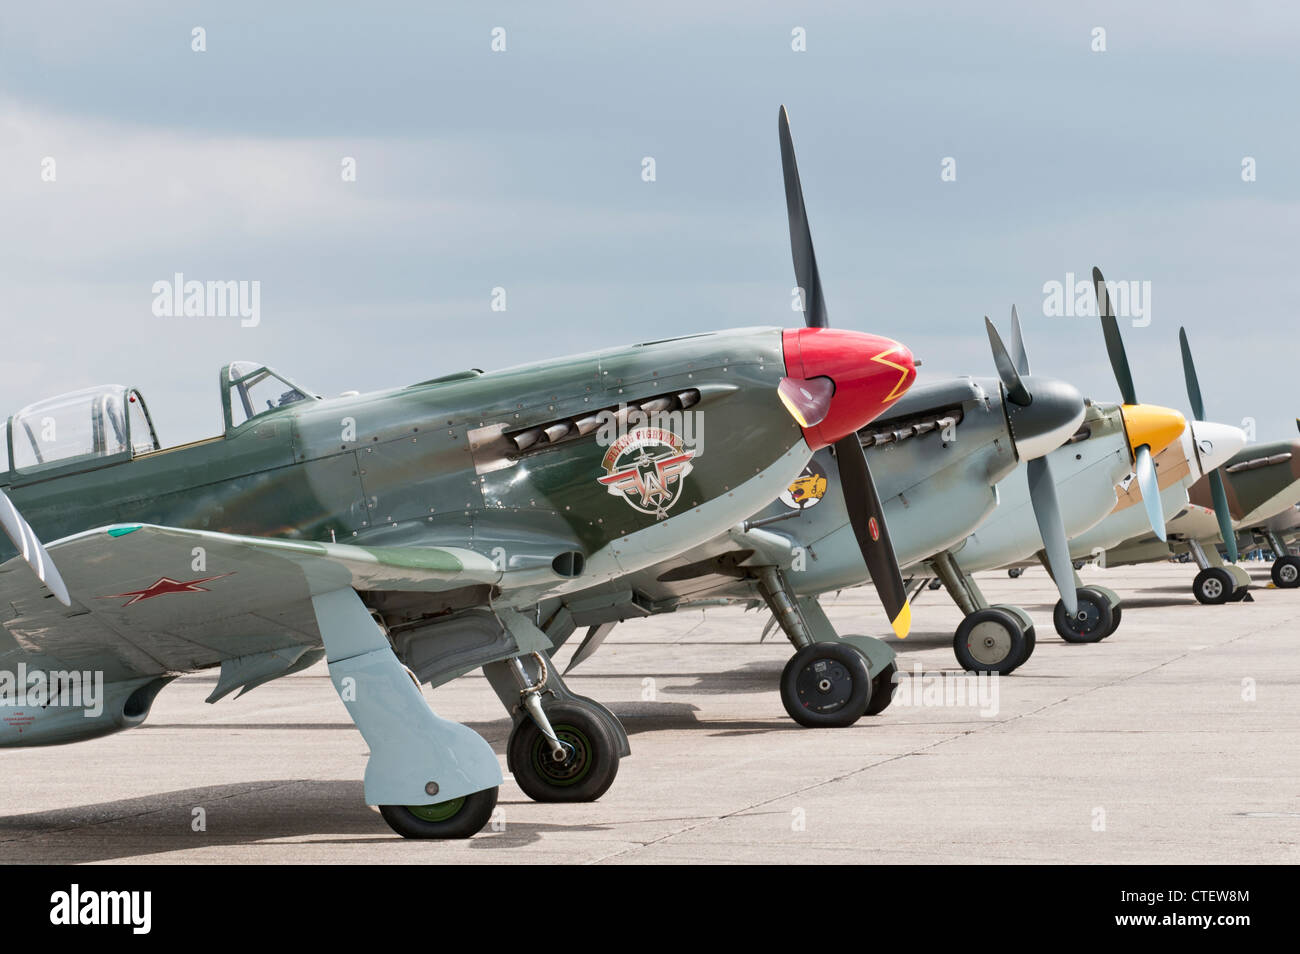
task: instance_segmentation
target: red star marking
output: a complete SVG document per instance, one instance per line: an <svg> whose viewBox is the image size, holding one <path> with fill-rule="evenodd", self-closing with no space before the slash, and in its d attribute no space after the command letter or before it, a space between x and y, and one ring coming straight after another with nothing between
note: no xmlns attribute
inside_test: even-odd
<svg viewBox="0 0 1300 954"><path fill-rule="evenodd" d="M160 596L175 593L198 592L205 592L209 590L200 584L232 575L233 572L191 581L179 581L165 577L159 579L145 589L103 596L97 598L109 598L132 597L121 607L126 607L138 602Z"/></svg>

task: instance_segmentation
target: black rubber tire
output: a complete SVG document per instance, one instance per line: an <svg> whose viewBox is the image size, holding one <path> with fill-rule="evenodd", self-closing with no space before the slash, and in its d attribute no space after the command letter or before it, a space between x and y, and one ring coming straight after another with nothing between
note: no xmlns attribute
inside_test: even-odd
<svg viewBox="0 0 1300 954"><path fill-rule="evenodd" d="M603 718L588 707L572 701L559 701L543 708L558 738L574 749L564 763L555 763L548 741L532 718L525 716L513 729L507 744L508 763L516 783L529 798L538 802L590 802L599 799L615 781L619 766L618 745Z"/></svg>
<svg viewBox="0 0 1300 954"><path fill-rule="evenodd" d="M1275 586L1279 588L1293 588L1300 587L1300 558L1292 555L1285 555L1275 559L1271 567L1271 577Z"/></svg>
<svg viewBox="0 0 1300 954"><path fill-rule="evenodd" d="M1114 633L1119 628L1122 617L1122 605L1114 605L1112 608L1112 623L1110 631L1107 633L1105 638Z"/></svg>
<svg viewBox="0 0 1300 954"><path fill-rule="evenodd" d="M788 661L781 676L780 691L782 702L791 718L801 725L813 728L851 726L866 713L872 694L872 681L866 659L859 651L844 643L825 641L801 649Z"/></svg>
<svg viewBox="0 0 1300 954"><path fill-rule="evenodd" d="M894 678L898 671L897 663L891 660L890 664L873 677L869 701L864 714L870 716L878 715L887 709L892 702L897 686Z"/></svg>
<svg viewBox="0 0 1300 954"><path fill-rule="evenodd" d="M1233 603L1244 600L1249 590L1249 585L1244 585L1237 588L1229 597L1226 602Z"/></svg>
<svg viewBox="0 0 1300 954"><path fill-rule="evenodd" d="M1019 567L1010 567L1007 571L1009 577L1013 579L1018 578L1023 574L1023 568Z"/></svg>
<svg viewBox="0 0 1300 954"><path fill-rule="evenodd" d="M990 607L967 615L957 629L954 636L953 649L958 662L967 672L996 672L1002 675L1009 675L1027 659L1027 639L1016 616L1004 610Z"/></svg>
<svg viewBox="0 0 1300 954"><path fill-rule="evenodd" d="M391 828L404 838L417 839L461 839L468 838L481 831L490 819L497 803L498 788L494 787L453 800L462 802L460 809L446 819L432 820L420 817L415 812L436 806L401 806L387 805L379 806L380 813Z"/></svg>
<svg viewBox="0 0 1300 954"><path fill-rule="evenodd" d="M1088 587L1076 588L1076 597L1078 604L1078 614L1074 617L1069 616L1062 601L1057 601L1053 615L1056 631L1066 642L1079 644L1100 642L1114 630L1113 610L1109 601L1101 592Z"/></svg>
<svg viewBox="0 0 1300 954"><path fill-rule="evenodd" d="M1020 663L1021 666L1031 658L1036 647L1036 630L1034 626L1030 626L1025 632L1026 648L1024 659Z"/></svg>
<svg viewBox="0 0 1300 954"><path fill-rule="evenodd" d="M1227 602L1236 588L1236 582L1226 570L1218 567L1209 567L1199 572L1195 578L1192 587L1193 594L1198 601L1206 605L1219 605Z"/></svg>

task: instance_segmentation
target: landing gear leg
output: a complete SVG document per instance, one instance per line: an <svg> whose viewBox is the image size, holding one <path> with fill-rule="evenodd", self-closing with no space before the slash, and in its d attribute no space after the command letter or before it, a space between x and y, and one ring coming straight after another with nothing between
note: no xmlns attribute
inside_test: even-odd
<svg viewBox="0 0 1300 954"><path fill-rule="evenodd" d="M880 640L859 636L838 636L815 598L794 599L779 569L773 565L759 568L759 589L774 617L797 650L783 670L779 688L784 707L794 721L807 727L848 727L866 714L879 714L893 701L895 664L893 651Z"/></svg>
<svg viewBox="0 0 1300 954"><path fill-rule="evenodd" d="M950 552L945 551L931 560L936 575L965 616L954 635L953 648L958 662L966 671L1010 674L1030 657L1036 643L1032 622L1026 613L1017 607L989 605L971 576L963 572Z"/></svg>
<svg viewBox="0 0 1300 954"><path fill-rule="evenodd" d="M616 736L609 722L615 718L595 702L569 692L545 655L537 653L527 657L518 657L484 666L484 673L500 697L510 706L515 721L507 745L507 764L522 792L538 802L578 802L598 800L614 782L619 768L621 725Z"/></svg>
<svg viewBox="0 0 1300 954"><path fill-rule="evenodd" d="M1271 568L1271 577L1275 586L1279 588L1293 588L1300 587L1300 558L1290 554L1285 544L1275 532L1268 531L1265 535L1275 555L1275 559Z"/></svg>
<svg viewBox="0 0 1300 954"><path fill-rule="evenodd" d="M347 587L311 598L326 654L331 680L371 751L364 775L366 804L377 805L388 824L405 838L469 838L486 824L495 806L502 775L496 755L486 741L467 727L438 717L430 710L413 676L398 660L386 638L355 591Z"/></svg>
<svg viewBox="0 0 1300 954"><path fill-rule="evenodd" d="M1248 598L1249 575L1238 566L1224 564L1213 546L1208 552L1197 540L1191 539L1188 543L1191 555L1200 569L1192 584L1193 595L1201 604L1214 605L1240 601Z"/></svg>

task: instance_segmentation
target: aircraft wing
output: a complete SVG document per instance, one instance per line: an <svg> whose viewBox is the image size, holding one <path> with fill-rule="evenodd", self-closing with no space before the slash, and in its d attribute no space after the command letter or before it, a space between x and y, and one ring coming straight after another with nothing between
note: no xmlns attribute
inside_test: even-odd
<svg viewBox="0 0 1300 954"><path fill-rule="evenodd" d="M72 606L61 605L18 556L0 565L0 605L4 623L0 633L0 668L11 669L21 661L32 667L99 670L108 681L146 674L189 671L237 658L266 660L273 654L292 656L287 665L322 643L311 597L343 588L437 592L499 581L501 574L488 558L467 549L427 547L384 548L252 537L148 525L132 524L98 528L54 541L46 547L68 588Z"/></svg>

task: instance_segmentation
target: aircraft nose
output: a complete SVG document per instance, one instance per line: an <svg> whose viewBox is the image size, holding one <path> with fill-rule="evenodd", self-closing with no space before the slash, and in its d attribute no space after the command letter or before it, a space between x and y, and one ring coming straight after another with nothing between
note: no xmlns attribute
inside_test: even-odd
<svg viewBox="0 0 1300 954"><path fill-rule="evenodd" d="M787 377L781 383L781 398L803 429L805 439L813 450L825 447L867 425L906 392L916 377L914 357L905 346L888 338L842 329L808 327L783 331L783 345Z"/></svg>
<svg viewBox="0 0 1300 954"><path fill-rule="evenodd" d="M1144 444L1148 446L1152 455L1157 454L1181 435L1188 424L1184 416L1176 410L1155 405L1137 404L1121 405L1121 412L1131 449L1135 458L1137 449Z"/></svg>
<svg viewBox="0 0 1300 954"><path fill-rule="evenodd" d="M1062 445L1077 431L1085 415L1084 399L1077 389L1066 382L1054 379L1040 379L1024 374L1021 379L1032 398L1028 405L1018 405L1011 401L1005 403L1017 454L1022 461L1044 456Z"/></svg>
<svg viewBox="0 0 1300 954"><path fill-rule="evenodd" d="M1192 437L1203 474L1208 473L1220 467L1246 446L1247 436L1243 430L1235 426L1212 422L1195 421L1191 423Z"/></svg>

